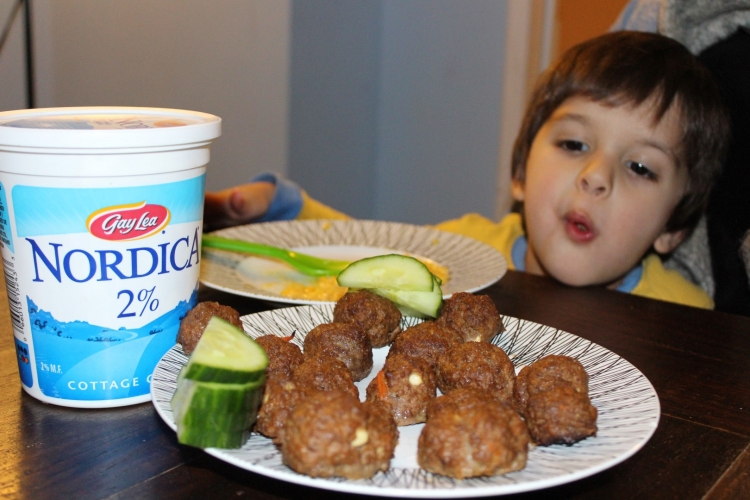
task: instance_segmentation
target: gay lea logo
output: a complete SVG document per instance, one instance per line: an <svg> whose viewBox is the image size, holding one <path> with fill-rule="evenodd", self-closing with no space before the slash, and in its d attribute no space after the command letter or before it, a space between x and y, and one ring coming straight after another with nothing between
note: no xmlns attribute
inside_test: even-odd
<svg viewBox="0 0 750 500"><path fill-rule="evenodd" d="M90 215L87 220L87 228L90 233L98 238L113 241L126 241L145 238L159 232L168 225L171 217L169 210L165 206L154 204L148 204L144 201L136 204L121 205L108 207L98 210Z"/></svg>

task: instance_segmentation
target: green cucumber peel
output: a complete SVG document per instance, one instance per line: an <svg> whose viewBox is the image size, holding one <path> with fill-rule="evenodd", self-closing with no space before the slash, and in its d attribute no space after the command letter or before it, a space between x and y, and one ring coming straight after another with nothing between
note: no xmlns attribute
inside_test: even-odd
<svg viewBox="0 0 750 500"><path fill-rule="evenodd" d="M235 326L220 318L214 316L207 325L192 354L184 370L184 378L206 382L216 382L242 384L263 379L269 360L267 355L263 348L243 331Z"/></svg>
<svg viewBox="0 0 750 500"><path fill-rule="evenodd" d="M365 289L389 288L412 291L431 292L434 288L435 281L432 274L424 263L413 257L397 254L388 254L363 259L353 262L339 274L337 280L339 285L351 288Z"/></svg>
<svg viewBox="0 0 750 500"><path fill-rule="evenodd" d="M429 292L412 291L393 288L374 288L371 291L392 301L404 315L422 318L438 318L443 305L442 291L437 277L433 276L434 286L433 290Z"/></svg>

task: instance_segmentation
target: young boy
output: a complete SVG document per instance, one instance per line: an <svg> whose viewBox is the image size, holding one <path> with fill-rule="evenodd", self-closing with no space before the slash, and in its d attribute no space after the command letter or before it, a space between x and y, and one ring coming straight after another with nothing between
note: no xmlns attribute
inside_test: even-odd
<svg viewBox="0 0 750 500"><path fill-rule="evenodd" d="M706 308L714 307L710 296L676 272L664 269L660 257L674 250L696 224L705 207L711 186L720 168L729 132L728 119L712 77L680 43L660 35L632 32L615 32L587 41L567 51L558 64L542 76L533 95L514 148L512 167L512 193L521 210L496 223L475 214L438 224L437 228L469 236L494 246L506 256L510 268L547 276L572 286L601 286L648 297ZM206 196L206 221L223 225L239 221L346 217L312 200L297 187L265 174L253 183Z"/></svg>

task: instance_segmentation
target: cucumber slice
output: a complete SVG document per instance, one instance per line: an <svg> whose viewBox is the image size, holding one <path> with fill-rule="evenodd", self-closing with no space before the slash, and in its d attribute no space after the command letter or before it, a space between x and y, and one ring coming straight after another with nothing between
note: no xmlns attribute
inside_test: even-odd
<svg viewBox="0 0 750 500"><path fill-rule="evenodd" d="M394 304L404 317L413 317L423 319L431 319L431 317L416 310L404 305L398 304L394 302Z"/></svg>
<svg viewBox="0 0 750 500"><path fill-rule="evenodd" d="M374 288L371 291L392 301L401 310L402 314L409 316L436 318L439 316L443 301L440 283L437 277L433 277L434 283L433 290L429 292L410 291L393 288Z"/></svg>
<svg viewBox="0 0 750 500"><path fill-rule="evenodd" d="M429 292L433 291L434 283L432 275L428 268L420 261L412 257L396 254L390 254L363 259L353 262L340 273L337 279L339 285L351 288L388 288L414 291Z"/></svg>
<svg viewBox="0 0 750 500"><path fill-rule="evenodd" d="M240 384L257 381L264 378L265 370L269 362L268 357L262 347L237 327L217 317L213 317L208 323L185 368L184 378L198 381Z"/></svg>
<svg viewBox="0 0 750 500"><path fill-rule="evenodd" d="M256 381L244 384L228 384L190 380L181 376L171 403L179 443L197 447L238 448L244 444L250 428L256 419L263 393L263 381Z"/></svg>

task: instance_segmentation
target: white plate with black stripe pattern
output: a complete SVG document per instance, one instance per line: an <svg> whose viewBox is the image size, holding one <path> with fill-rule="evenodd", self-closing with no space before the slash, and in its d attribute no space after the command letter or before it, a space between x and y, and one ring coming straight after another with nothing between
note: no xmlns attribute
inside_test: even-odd
<svg viewBox="0 0 750 500"><path fill-rule="evenodd" d="M656 430L660 416L660 404L654 388L643 374L626 360L598 345L572 334L544 325L506 316L502 319L506 330L492 341L507 352L518 369L548 354L566 355L578 359L588 372L591 401L598 410L598 433L571 446L555 445L530 449L526 468L522 470L499 476L457 480L427 472L418 467L416 459L417 440L423 424L400 427L399 442L389 470L366 480L326 479L310 477L296 473L283 464L281 454L269 439L254 432L242 448L234 450L208 448L206 452L237 467L288 482L323 489L360 494L394 497L427 498L450 498L494 496L536 490L571 482L603 471L629 458L644 446ZM306 333L319 324L332 321L333 304L321 304L272 310L242 317L245 330L252 338L269 334L285 336L297 331L293 341L302 346ZM156 367L151 384L152 399L157 412L171 428L175 429L170 403L175 387L177 374L187 361L179 345L169 350ZM362 399L367 385L383 365L388 348L374 349L374 365L370 377L357 383ZM403 318L402 329L421 321L414 318Z"/></svg>
<svg viewBox="0 0 750 500"><path fill-rule="evenodd" d="M426 263L433 273L443 279L442 290L445 298L459 291L474 292L490 286L501 278L507 271L507 263L502 254L492 247L474 239L424 226L368 220L302 220L251 224L224 229L211 234L224 237L287 248L324 258L350 261L382 254L399 253L414 256ZM297 272L287 265L272 259L207 248L203 248L200 279L205 286L230 293L279 303L301 305L336 301L346 290L337 286L334 278L320 280Z"/></svg>

